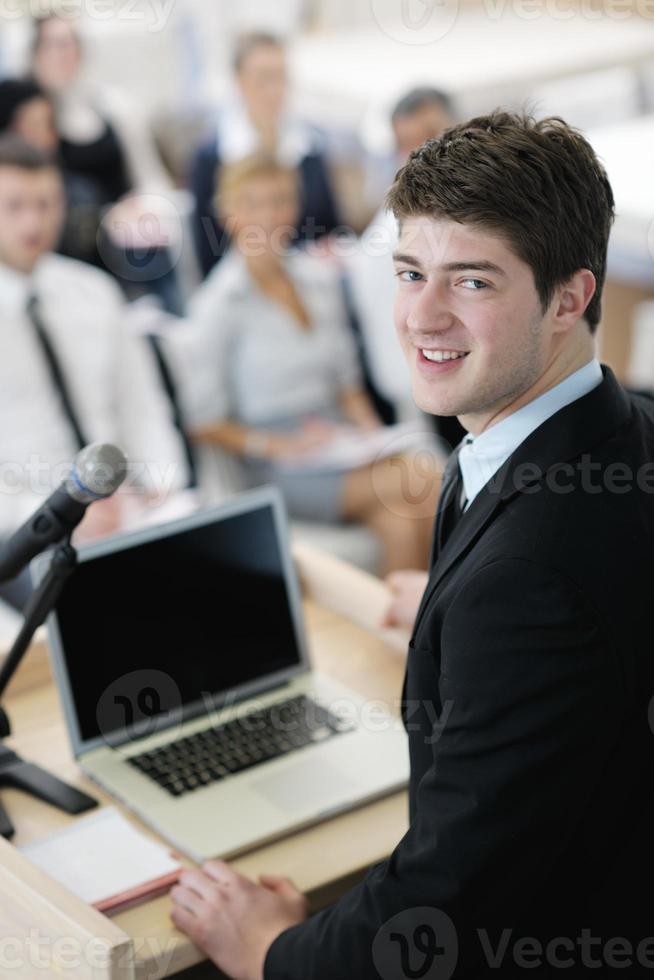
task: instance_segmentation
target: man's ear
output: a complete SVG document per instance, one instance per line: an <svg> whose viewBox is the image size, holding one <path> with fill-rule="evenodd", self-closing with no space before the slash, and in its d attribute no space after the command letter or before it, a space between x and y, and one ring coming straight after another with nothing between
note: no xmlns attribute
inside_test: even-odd
<svg viewBox="0 0 654 980"><path fill-rule="evenodd" d="M596 280L594 275L589 269L580 269L565 283L558 287L554 308L555 332L564 332L572 329L583 316L588 305L596 290Z"/></svg>

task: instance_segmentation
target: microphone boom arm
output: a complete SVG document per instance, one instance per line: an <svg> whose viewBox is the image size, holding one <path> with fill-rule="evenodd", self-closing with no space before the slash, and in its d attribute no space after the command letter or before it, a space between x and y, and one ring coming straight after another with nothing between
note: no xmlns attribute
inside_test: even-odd
<svg viewBox="0 0 654 980"><path fill-rule="evenodd" d="M0 698L28 648L36 630L45 620L55 605L67 580L75 569L77 562L77 552L71 544L70 535L55 549L50 567L28 601L24 613L24 622L0 670ZM90 796L65 783L44 770L19 758L15 753L3 744L1 740L10 734L11 728L7 713L0 707L0 787L6 786L21 789L50 803L70 813L76 814L95 807L98 802ZM8 816L0 805L0 834L5 837L11 837L15 831Z"/></svg>

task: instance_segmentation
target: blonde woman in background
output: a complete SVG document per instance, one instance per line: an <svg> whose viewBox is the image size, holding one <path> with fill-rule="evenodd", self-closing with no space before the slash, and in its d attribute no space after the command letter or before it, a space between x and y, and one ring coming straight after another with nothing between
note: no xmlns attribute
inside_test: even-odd
<svg viewBox="0 0 654 980"><path fill-rule="evenodd" d="M301 465L304 454L328 445L345 427L366 432L382 427L363 386L337 271L329 263L288 246L298 215L298 190L296 172L266 155L254 155L222 169L217 208L230 233L233 246L200 289L190 307L189 322L176 331L171 343L179 361L184 399L194 438L240 457L251 485L273 482L281 487L292 517L325 522L358 522L373 530L383 542L383 572L405 567L426 568L439 481L435 472L415 468L410 459L389 458L349 470L325 467L318 470ZM405 481L417 478L420 484L416 493Z"/></svg>

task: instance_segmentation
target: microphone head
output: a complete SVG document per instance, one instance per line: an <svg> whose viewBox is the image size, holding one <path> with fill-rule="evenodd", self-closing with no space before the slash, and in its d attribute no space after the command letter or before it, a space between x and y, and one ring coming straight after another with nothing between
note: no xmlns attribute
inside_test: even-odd
<svg viewBox="0 0 654 980"><path fill-rule="evenodd" d="M74 459L69 477L66 481L66 489L72 498L81 503L86 504L111 496L123 482L127 473L127 458L120 448L114 445L105 443L93 443L81 450Z"/></svg>

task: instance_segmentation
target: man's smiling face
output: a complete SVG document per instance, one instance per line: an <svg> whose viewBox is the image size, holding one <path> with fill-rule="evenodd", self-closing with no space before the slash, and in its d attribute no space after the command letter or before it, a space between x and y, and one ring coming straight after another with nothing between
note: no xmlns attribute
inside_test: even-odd
<svg viewBox="0 0 654 980"><path fill-rule="evenodd" d="M411 373L414 399L421 409L435 415L458 415L469 430L478 433L539 380L547 366L554 338L547 310L544 314L531 268L512 251L503 238L486 230L445 219L416 216L403 219L394 265L399 283L395 307L395 322Z"/></svg>

